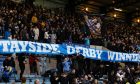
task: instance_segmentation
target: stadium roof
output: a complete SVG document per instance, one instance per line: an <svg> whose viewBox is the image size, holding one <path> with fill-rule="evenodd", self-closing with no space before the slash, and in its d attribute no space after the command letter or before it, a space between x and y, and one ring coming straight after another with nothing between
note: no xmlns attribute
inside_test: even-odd
<svg viewBox="0 0 140 84"><path fill-rule="evenodd" d="M117 11L118 10L124 13L125 14L133 16L131 17L136 17L140 16L140 0L75 0L80 3L77 4L79 8L80 9L88 7L89 8L89 12L100 13L104 13L114 10L114 7Z"/></svg>
<svg viewBox="0 0 140 84"><path fill-rule="evenodd" d="M124 10L125 10L130 13L131 12L137 11L140 6L140 0L93 0L99 3L103 4L107 7L111 7L122 8Z"/></svg>

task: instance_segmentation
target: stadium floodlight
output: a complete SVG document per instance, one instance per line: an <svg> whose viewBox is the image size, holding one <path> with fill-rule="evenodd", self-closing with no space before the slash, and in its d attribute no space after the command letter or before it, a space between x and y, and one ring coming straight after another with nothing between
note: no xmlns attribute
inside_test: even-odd
<svg viewBox="0 0 140 84"><path fill-rule="evenodd" d="M88 11L88 7L86 7L85 10Z"/></svg>
<svg viewBox="0 0 140 84"><path fill-rule="evenodd" d="M140 21L140 19L137 19L138 24Z"/></svg>
<svg viewBox="0 0 140 84"><path fill-rule="evenodd" d="M116 18L118 16L115 14L112 16Z"/></svg>

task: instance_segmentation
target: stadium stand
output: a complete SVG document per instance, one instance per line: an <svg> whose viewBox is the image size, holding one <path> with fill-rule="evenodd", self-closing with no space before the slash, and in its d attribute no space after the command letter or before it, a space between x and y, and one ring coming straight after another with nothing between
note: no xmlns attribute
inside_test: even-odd
<svg viewBox="0 0 140 84"><path fill-rule="evenodd" d="M129 25L124 22L113 21L113 22L110 21L102 25L103 29L108 31L103 31L105 32L100 34L102 35L99 37L94 36L90 31L91 31L88 27L84 18L81 14L77 14L77 13L73 15L65 13L64 10L58 9L60 8L52 9L46 9L40 6L31 5L23 3L17 3L7 0L0 0L0 33L1 39L9 40L13 40L32 41L46 43L53 43L62 44L66 42L66 43L70 44L75 43L80 45L84 45L87 41L87 45L96 45L105 47L112 51L127 53L140 53L140 50L138 50L137 45L139 45L140 41L140 30L136 27L129 26ZM117 62L117 63L98 60L94 60L87 58L85 58L79 54L73 54L75 55L70 55L66 57L62 55L56 56L57 66L56 65L57 70L49 70L44 73L46 74L42 74L42 77L30 77L26 77L27 82L29 83L31 78L32 80L31 84L35 81L35 83L34 84L69 84L125 84L128 82L131 84L135 84L139 79L140 72L140 68L139 63L123 63ZM6 56L0 56L0 67L3 66L3 62L6 58ZM1 70L0 74L0 82L2 82L2 71L4 70ZM10 81L11 81L15 80L11 76ZM44 78L46 82L42 83ZM39 79L40 80L35 80L35 79ZM37 82L42 82L40 83Z"/></svg>

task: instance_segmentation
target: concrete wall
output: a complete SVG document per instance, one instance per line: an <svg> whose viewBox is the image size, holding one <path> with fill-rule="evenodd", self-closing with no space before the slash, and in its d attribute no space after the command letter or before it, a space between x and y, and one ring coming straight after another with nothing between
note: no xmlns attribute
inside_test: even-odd
<svg viewBox="0 0 140 84"><path fill-rule="evenodd" d="M99 50L110 50L102 46L90 45L90 48L93 48Z"/></svg>
<svg viewBox="0 0 140 84"><path fill-rule="evenodd" d="M59 1L55 0L35 0L34 4L37 5L42 5L44 7L49 8L47 9L52 8L57 8L64 7L65 6L65 2L61 2L58 0Z"/></svg>
<svg viewBox="0 0 140 84"><path fill-rule="evenodd" d="M24 0L11 0L11 1L19 3L20 3Z"/></svg>

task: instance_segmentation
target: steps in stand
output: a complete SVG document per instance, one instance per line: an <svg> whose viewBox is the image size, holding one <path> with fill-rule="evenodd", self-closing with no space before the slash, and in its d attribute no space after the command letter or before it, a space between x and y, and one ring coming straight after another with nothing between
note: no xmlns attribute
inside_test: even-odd
<svg viewBox="0 0 140 84"><path fill-rule="evenodd" d="M34 84L34 82L37 78L38 79L40 80L40 84L42 84L44 78L42 77L35 78L37 77L34 78L33 76L32 76L28 77L26 79L26 84ZM11 77L9 82L8 83L0 82L0 84L13 84L11 83L15 82L15 78L13 77ZM46 77L45 80L45 84L51 84L50 81L49 77ZM21 82L17 82L14 84L21 84ZM31 77L31 78L30 79L30 77ZM31 80L31 81L30 82L30 80Z"/></svg>

